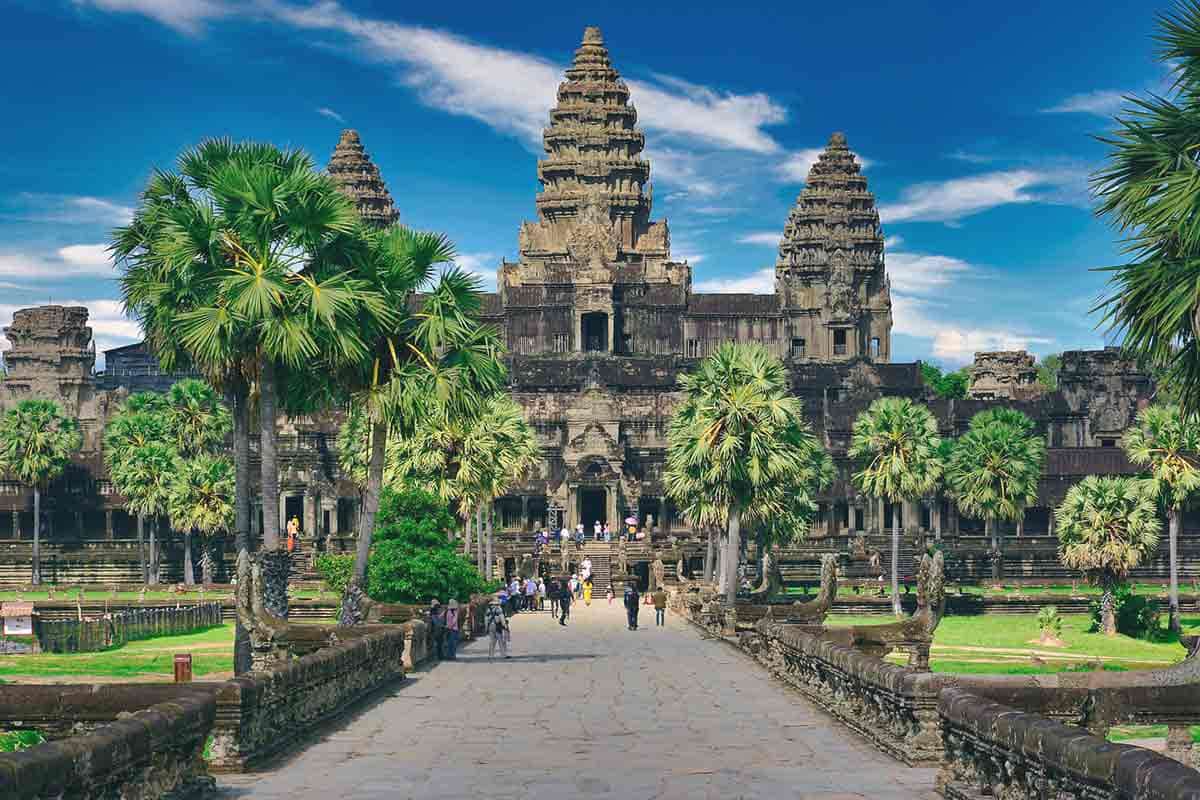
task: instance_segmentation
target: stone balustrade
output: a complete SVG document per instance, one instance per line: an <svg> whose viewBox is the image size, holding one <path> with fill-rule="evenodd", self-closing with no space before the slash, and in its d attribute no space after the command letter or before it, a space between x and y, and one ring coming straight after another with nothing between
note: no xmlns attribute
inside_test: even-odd
<svg viewBox="0 0 1200 800"><path fill-rule="evenodd" d="M938 706L944 744L944 762L936 782L941 795L950 800L975 800L982 797L1013 798L1054 798L1058 800L1126 800L1158 798L1200 798L1200 773L1172 759L1140 747L1111 743L1080 728L1004 706L963 689L947 688L941 693Z"/></svg>
<svg viewBox="0 0 1200 800"><path fill-rule="evenodd" d="M373 626L376 632L312 652L265 672L255 672L234 678L223 684L216 694L216 717L210 750L210 766L215 771L239 771L288 746L321 723L339 714L374 691L402 678L407 634L403 626Z"/></svg>
<svg viewBox="0 0 1200 800"><path fill-rule="evenodd" d="M212 692L178 691L175 697L131 713L114 711L128 698L114 692L102 698L93 710L99 716L117 712L121 717L87 733L49 742L20 752L0 754L0 796L10 800L105 800L116 797L132 799L197 796L212 785L203 757L205 742L216 715L216 703ZM55 705L66 714L72 713L70 701L56 700Z"/></svg>

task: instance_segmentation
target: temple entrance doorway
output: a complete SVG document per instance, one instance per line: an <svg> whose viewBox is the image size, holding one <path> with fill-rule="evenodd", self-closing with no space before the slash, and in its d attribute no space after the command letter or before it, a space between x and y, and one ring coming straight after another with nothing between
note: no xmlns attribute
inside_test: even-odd
<svg viewBox="0 0 1200 800"><path fill-rule="evenodd" d="M582 339L585 351L608 352L608 314L601 312L593 312L582 315L581 327Z"/></svg>
<svg viewBox="0 0 1200 800"><path fill-rule="evenodd" d="M607 498L605 488L584 488L579 490L580 515L579 520L584 525L585 531L589 536L593 533L593 525L598 519L603 526L607 521Z"/></svg>
<svg viewBox="0 0 1200 800"><path fill-rule="evenodd" d="M284 498L283 501L286 521L290 521L294 518L299 518L301 530L307 532L307 528L310 521L304 518L304 500L303 496L289 495Z"/></svg>

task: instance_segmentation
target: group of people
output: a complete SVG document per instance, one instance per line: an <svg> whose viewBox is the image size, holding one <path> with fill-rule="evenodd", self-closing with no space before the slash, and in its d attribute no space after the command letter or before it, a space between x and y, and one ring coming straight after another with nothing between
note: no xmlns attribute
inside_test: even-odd
<svg viewBox="0 0 1200 800"><path fill-rule="evenodd" d="M431 601L429 613L434 652L438 659L455 660L460 628L459 605L458 601L452 598L444 607L438 599L434 597Z"/></svg>
<svg viewBox="0 0 1200 800"><path fill-rule="evenodd" d="M588 537L584 523L577 523L574 530L564 526L557 533L539 528L533 532L535 553L540 555L542 549L550 545L552 537L557 535L563 548L572 541L578 547L582 548ZM629 524L614 531L608 523L597 520L593 523L591 535L594 541L612 542L614 536L622 540L640 540L645 538L646 533L635 524Z"/></svg>

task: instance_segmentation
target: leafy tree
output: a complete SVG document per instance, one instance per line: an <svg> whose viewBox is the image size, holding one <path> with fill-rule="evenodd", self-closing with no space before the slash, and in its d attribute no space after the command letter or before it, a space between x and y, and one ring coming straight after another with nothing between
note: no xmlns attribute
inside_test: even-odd
<svg viewBox="0 0 1200 800"><path fill-rule="evenodd" d="M921 371L924 382L931 387L938 397L946 399L965 399L970 380L970 376L965 367L952 372L944 373L941 368L933 364L921 362Z"/></svg>
<svg viewBox="0 0 1200 800"><path fill-rule="evenodd" d="M169 438L164 412L165 406L161 395L151 392L131 394L105 426L103 453L111 481L118 492L128 499L144 493L139 481L149 477L157 481L158 476L150 476L134 464L140 448L152 444L164 444ZM143 583L148 583L150 579L145 549L145 521L147 514L130 505L136 515L139 559Z"/></svg>
<svg viewBox="0 0 1200 800"><path fill-rule="evenodd" d="M1131 462L1148 469L1159 498L1167 510L1170 554L1169 609L1169 628L1178 634L1181 630L1178 595L1177 546L1182 508L1200 487L1200 425L1195 416L1185 416L1178 405L1152 405L1139 412L1136 425L1127 430L1122 444Z"/></svg>
<svg viewBox="0 0 1200 800"><path fill-rule="evenodd" d="M193 531L204 536L203 583L212 584L212 536L229 530L234 522L235 512L233 502L236 484L233 464L228 458L203 453L179 460L169 490L167 510L173 528L184 533L184 582L189 585L194 584L194 575L191 542Z"/></svg>
<svg viewBox="0 0 1200 800"><path fill-rule="evenodd" d="M458 553L448 534L453 534L455 519L446 511L444 503L435 495L417 490L394 490L386 487L382 493L372 552L370 557L368 587L373 598L387 602L424 603L435 597L445 602L450 597L466 602L472 594L486 591L491 587L470 562Z"/></svg>
<svg viewBox="0 0 1200 800"><path fill-rule="evenodd" d="M1048 391L1052 391L1058 389L1058 377L1062 364L1061 354L1053 353L1045 356L1041 358L1037 365L1037 379L1040 385Z"/></svg>
<svg viewBox="0 0 1200 800"><path fill-rule="evenodd" d="M205 381L196 379L185 379L173 384L164 397L167 430L180 457L186 458L205 452L212 452L223 446L231 428L231 414L211 385Z"/></svg>
<svg viewBox="0 0 1200 800"><path fill-rule="evenodd" d="M1106 215L1124 236L1128 262L1110 268L1109 294L1098 307L1109 330L1121 336L1124 348L1147 364L1162 368L1186 413L1194 413L1200 406L1200 311L1196 288L1200 283L1200 225L1196 225L1198 198L1195 155L1200 145L1200 2L1194 0L1179 0L1172 11L1158 15L1158 59L1171 74L1174 82L1166 96L1130 97L1113 133L1100 139L1109 147L1108 164L1092 177L1092 188L1098 200L1097 214Z"/></svg>
<svg viewBox="0 0 1200 800"><path fill-rule="evenodd" d="M927 495L935 490L942 476L944 466L940 456L941 441L935 419L928 409L906 398L885 397L876 400L855 420L848 455L860 468L852 477L856 487L867 496L895 504ZM898 617L901 613L898 570L900 531L898 515L893 513L891 566L893 610Z"/></svg>
<svg viewBox="0 0 1200 800"><path fill-rule="evenodd" d="M174 476L178 467L177 453L171 445L162 440L152 440L130 448L120 460L110 465L109 470L110 478L115 486L127 500L127 507L137 514L139 533L143 530L146 518L151 520L149 539L149 565L147 583L158 584L160 567L157 538L158 517L167 513Z"/></svg>
<svg viewBox="0 0 1200 800"><path fill-rule="evenodd" d="M82 445L82 437L76 421L63 415L58 405L52 401L33 399L21 401L0 418L0 471L12 475L20 482L32 488L34 495L34 530L31 581L36 585L41 582L40 563L41 494L46 485L62 473L71 457Z"/></svg>
<svg viewBox="0 0 1200 800"><path fill-rule="evenodd" d="M809 486L824 456L803 416L800 400L788 394L787 373L781 362L760 345L725 344L698 365L697 371L679 378L684 396L669 425L667 469L663 476L667 492L678 504L706 521L721 522L727 529L720 590L731 604L736 597L743 519L804 518L811 498L786 490Z"/></svg>
<svg viewBox="0 0 1200 800"><path fill-rule="evenodd" d="M969 516L985 519L986 533L991 538L993 553L993 580L998 583L1003 580L1003 537L996 524L999 520L1017 521L1023 518L1026 507L1036 501L1039 482L1045 458L1044 440L1034 433L1034 423L1021 412L1005 408L995 408L978 413L972 418L967 432L956 441L945 471L945 482L960 508Z"/></svg>
<svg viewBox="0 0 1200 800"><path fill-rule="evenodd" d="M1157 546L1160 530L1153 483L1144 480L1126 477L1089 476L1071 488L1056 514L1060 559L1066 567L1084 572L1088 580L1102 588L1101 611L1104 632L1108 635L1116 635L1114 591L1132 569L1143 561Z"/></svg>
<svg viewBox="0 0 1200 800"><path fill-rule="evenodd" d="M240 548L249 547L249 401L252 386L257 388L265 551L280 554L277 430L280 383L304 383L310 372L323 375L330 367L364 362L371 348L361 333L394 313L377 291L350 271L347 264L361 248L360 224L354 208L327 176L319 173L308 155L263 144L208 140L179 156L177 173L158 171L151 179L132 222L114 234L113 252L123 270L122 293L128 310L141 322L149 344L167 369L188 362L226 390L235 414L235 470L239 484L235 516ZM285 573L271 569L266 600L276 612L286 613Z"/></svg>

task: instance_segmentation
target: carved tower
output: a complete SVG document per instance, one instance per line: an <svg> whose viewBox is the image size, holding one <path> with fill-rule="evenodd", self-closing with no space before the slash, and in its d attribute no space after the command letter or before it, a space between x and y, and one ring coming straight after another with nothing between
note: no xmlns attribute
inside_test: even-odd
<svg viewBox="0 0 1200 800"><path fill-rule="evenodd" d="M370 224L379 227L386 227L396 222L399 217L391 196L381 176L378 168L371 160L364 148L356 130L343 130L327 167L328 173L341 192L353 201L361 217Z"/></svg>
<svg viewBox="0 0 1200 800"><path fill-rule="evenodd" d="M502 263L498 284L507 319L508 345L517 354L553 353L628 354L659 349L653 335L637 342L633 331L650 329L635 320L648 303L684 307L690 282L690 267L671 261L667 223L651 221L652 193L648 187L650 166L641 156L645 136L636 128L637 111L629 102L630 92L612 65L599 28L588 28L561 85L543 137L546 156L538 162L538 176L542 188L536 199L537 221L523 223L519 236L519 263Z"/></svg>
<svg viewBox="0 0 1200 800"><path fill-rule="evenodd" d="M789 320L794 351L816 360L843 360L863 356L883 362L890 359L891 304L889 282L885 271L883 236L875 200L843 133L834 133L808 174L807 181L787 219L776 265L776 292L782 310Z"/></svg>

